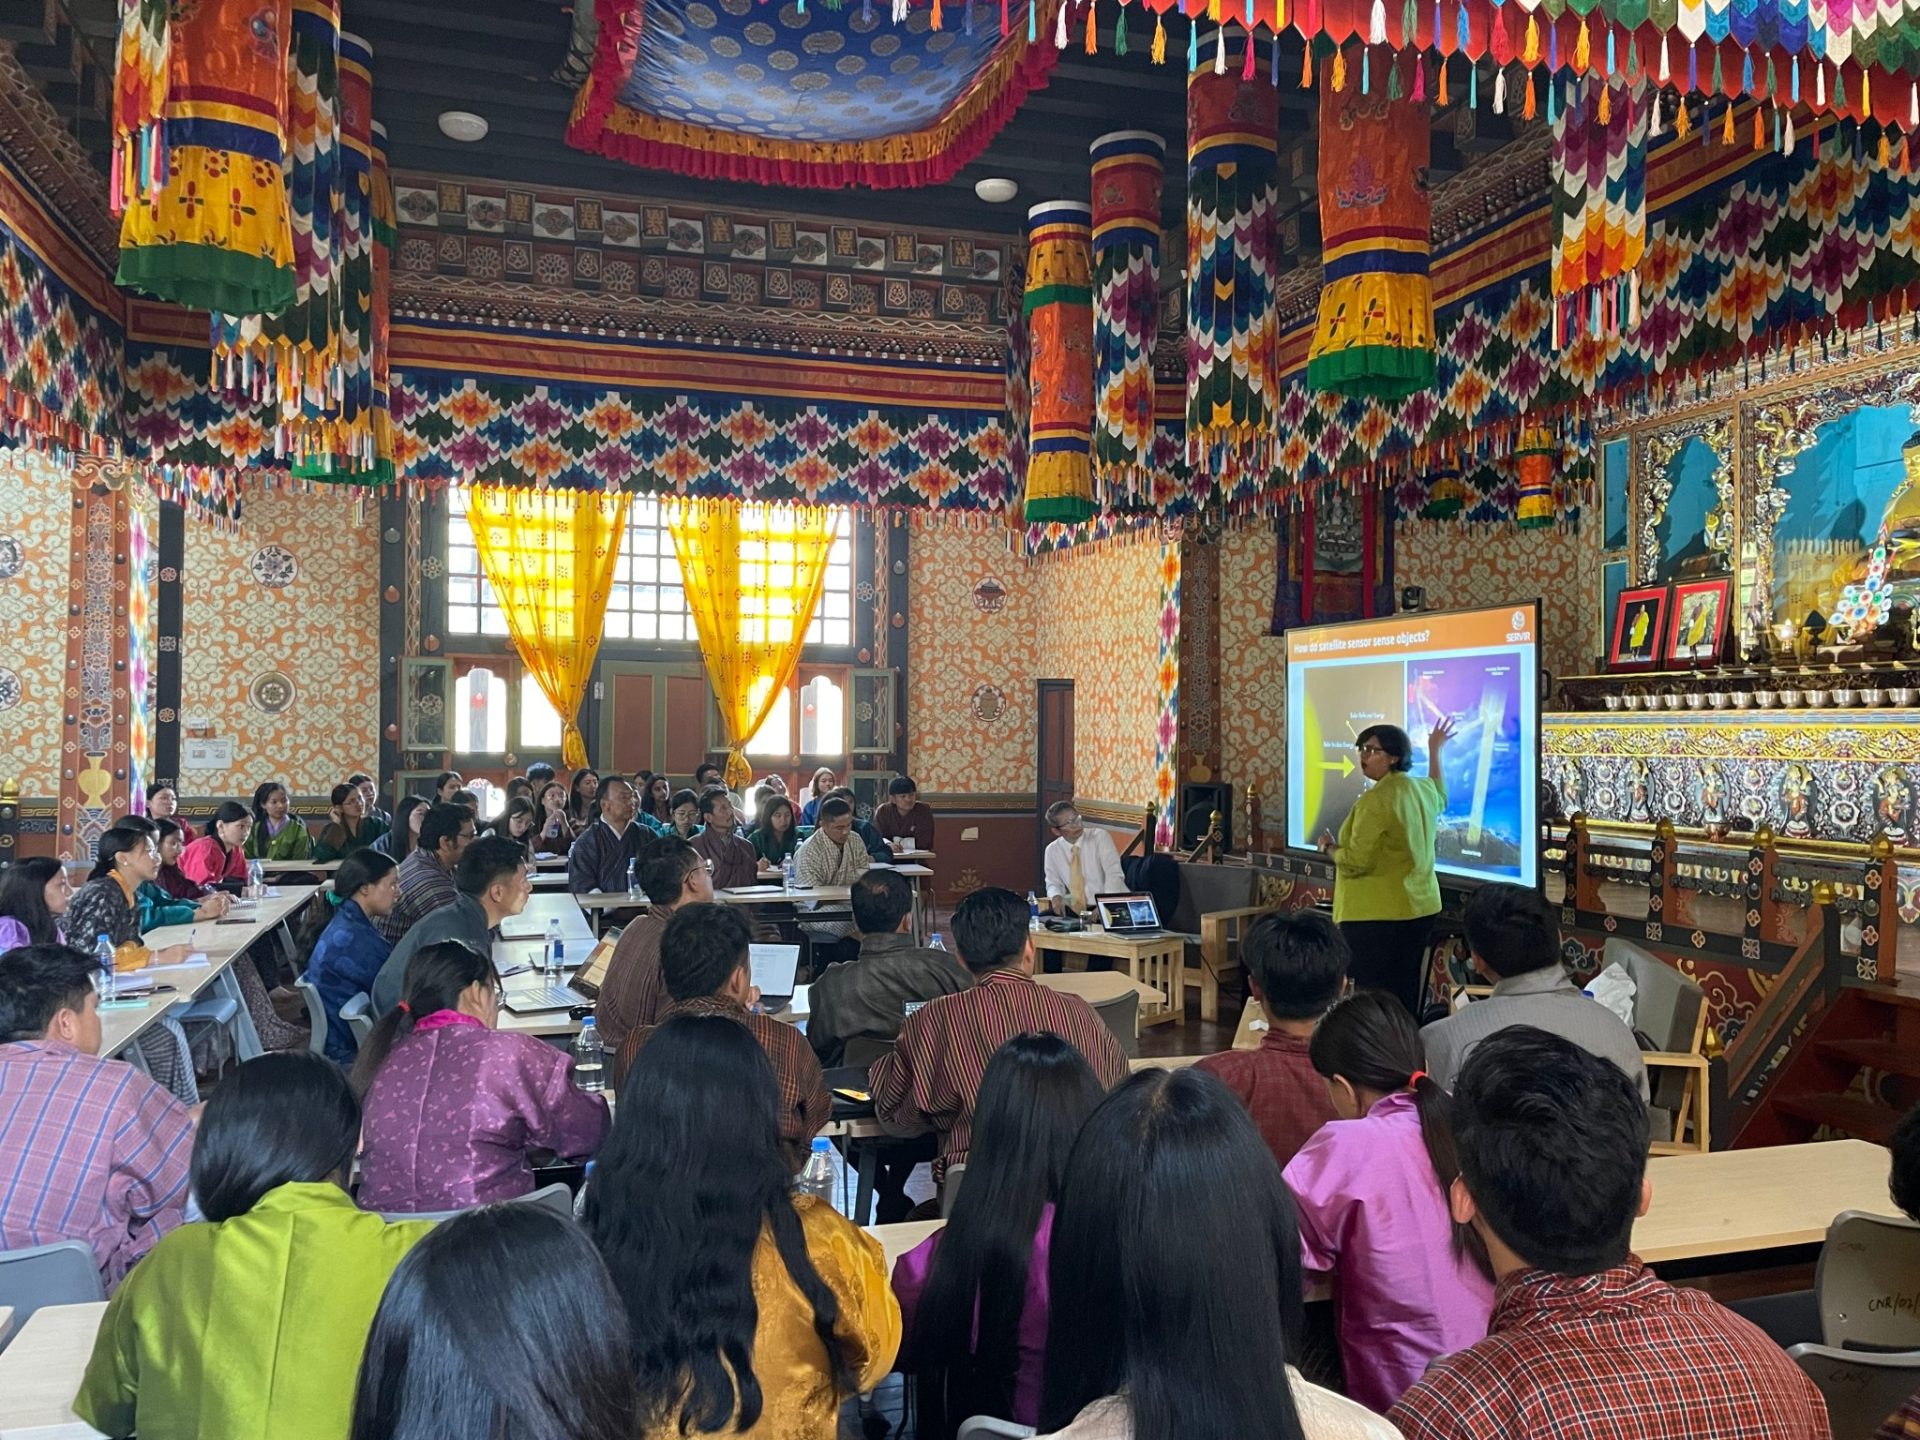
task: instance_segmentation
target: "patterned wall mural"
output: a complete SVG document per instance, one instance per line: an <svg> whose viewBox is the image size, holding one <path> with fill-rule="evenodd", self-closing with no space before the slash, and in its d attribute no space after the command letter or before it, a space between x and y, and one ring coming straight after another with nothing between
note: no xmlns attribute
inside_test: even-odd
<svg viewBox="0 0 1920 1440"><path fill-rule="evenodd" d="M63 671L66 653L66 630L48 614L67 587L73 509L70 486L52 461L33 452L0 451L0 634L6 638L0 649L0 758L0 779L19 779L23 796L50 799L57 794L60 768Z"/></svg>
<svg viewBox="0 0 1920 1440"><path fill-rule="evenodd" d="M1277 559L1275 537L1269 524L1253 524L1230 530L1221 541L1219 627L1221 778L1236 787L1235 806L1242 806L1245 786L1252 782L1259 787L1263 827L1271 843L1277 842L1284 814L1285 739L1285 683L1283 642L1269 635ZM1236 820L1243 818L1245 809L1236 808Z"/></svg>
<svg viewBox="0 0 1920 1440"><path fill-rule="evenodd" d="M1075 680L1076 789L1080 798L1135 813L1157 794L1156 735L1160 714L1160 627L1163 610L1163 546L1149 539L1100 547L1039 566L1039 609L1034 651L1036 677Z"/></svg>
<svg viewBox="0 0 1920 1440"><path fill-rule="evenodd" d="M1031 793L1035 785L1036 725L1033 681L1040 584L1046 576L1009 552L1008 532L1001 527L973 528L956 524L930 524L914 532L908 596L910 618L909 769L923 791L974 795Z"/></svg>
<svg viewBox="0 0 1920 1440"><path fill-rule="evenodd" d="M1447 523L1412 521L1399 526L1395 554L1397 587L1423 586L1429 608L1459 609L1538 597L1543 600L1542 665L1555 675L1591 673L1596 645L1595 618L1599 612L1599 560L1595 536L1582 537L1551 527L1528 532L1504 526L1496 530Z"/></svg>
<svg viewBox="0 0 1920 1440"><path fill-rule="evenodd" d="M182 770L183 788L195 794L244 796L263 778L281 778L299 795L324 794L351 771L369 767L379 754L379 552L376 511L362 520L352 496L331 491L294 495L257 489L249 495L247 522L241 534L189 525L185 537L182 654L182 738L232 739L233 765L226 771Z"/></svg>

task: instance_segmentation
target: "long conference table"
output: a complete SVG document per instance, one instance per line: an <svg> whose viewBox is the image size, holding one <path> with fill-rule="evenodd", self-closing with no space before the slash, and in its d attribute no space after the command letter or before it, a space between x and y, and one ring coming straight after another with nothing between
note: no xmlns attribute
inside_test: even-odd
<svg viewBox="0 0 1920 1440"><path fill-rule="evenodd" d="M232 965L256 943L277 934L307 903L319 887L310 885L270 887L264 899L236 902L228 919L246 923L203 922L155 928L142 936L143 944L156 951L185 943L200 959L173 966L153 966L121 975L121 980L136 983L149 978L162 988L145 998L114 1001L102 1010L102 1055L122 1055L131 1043L167 1013L210 992L225 995L238 1003L241 1058L260 1053L259 1041Z"/></svg>
<svg viewBox="0 0 1920 1440"><path fill-rule="evenodd" d="M1821 1242L1834 1215L1848 1209L1895 1214L1887 1186L1889 1155L1885 1148L1852 1139L1752 1150L1655 1157L1649 1163L1653 1208L1634 1225L1634 1248L1648 1263L1661 1264L1728 1254L1750 1254L1763 1261L1768 1251ZM105 1309L104 1303L44 1307L30 1317L0 1356L0 1440L98 1440L98 1432L75 1417L71 1407ZM940 1228L939 1220L869 1227L884 1249L889 1272L898 1258Z"/></svg>

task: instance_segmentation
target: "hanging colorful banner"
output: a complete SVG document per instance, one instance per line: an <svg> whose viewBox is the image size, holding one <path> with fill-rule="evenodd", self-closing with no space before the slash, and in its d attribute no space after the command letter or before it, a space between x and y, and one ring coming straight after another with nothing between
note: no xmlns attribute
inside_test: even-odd
<svg viewBox="0 0 1920 1440"><path fill-rule="evenodd" d="M1091 144L1095 387L1093 473L1104 484L1137 498L1150 487L1155 393L1152 353L1158 335L1161 214L1165 143L1156 133L1133 130L1104 134ZM1110 492L1105 498L1110 505L1118 498Z"/></svg>
<svg viewBox="0 0 1920 1440"><path fill-rule="evenodd" d="M372 472L376 462L373 417L374 282L374 190L371 47L357 36L341 33L339 57L340 88L341 194L338 289L340 310L334 386L321 404L304 404L299 420L289 427L284 449L297 476L343 479Z"/></svg>
<svg viewBox="0 0 1920 1440"><path fill-rule="evenodd" d="M322 411L336 382L339 299L335 281L339 262L340 177L339 0L293 0L286 178L292 237L296 299L292 307L279 315L213 315L214 378L219 387L250 402L273 405L287 421L298 421L304 406Z"/></svg>
<svg viewBox="0 0 1920 1440"><path fill-rule="evenodd" d="M1075 523L1094 513L1090 450L1093 420L1093 329L1091 276L1091 206L1077 201L1052 201L1029 210L1027 276L1023 307L1030 333L1031 423L1024 513L1029 523Z"/></svg>
<svg viewBox="0 0 1920 1440"><path fill-rule="evenodd" d="M1636 271L1645 252L1647 220L1646 162L1650 107L1646 82L1600 81L1589 78L1573 82L1570 98L1555 120L1551 167L1554 220L1553 283L1556 337L1581 328L1594 335L1638 324L1640 311Z"/></svg>
<svg viewBox="0 0 1920 1440"><path fill-rule="evenodd" d="M1188 87L1187 312L1187 459L1191 465L1225 473L1266 470L1272 465L1277 445L1275 408L1278 371L1277 257L1275 251L1278 91L1265 80L1201 67L1190 74Z"/></svg>
<svg viewBox="0 0 1920 1440"><path fill-rule="evenodd" d="M190 307L234 314L277 314L293 304L297 296L285 174L285 103L291 0L202 0L165 11L142 2L134 51L122 47L119 95L135 97L133 111L120 119L122 162L115 170L124 210L117 283ZM156 123L151 114L156 64L164 58L165 98Z"/></svg>
<svg viewBox="0 0 1920 1440"><path fill-rule="evenodd" d="M1383 52L1379 76L1371 76L1371 47L1359 47L1352 62L1339 50L1321 65L1318 179L1323 265L1317 325L1309 348L1306 382L1310 389L1396 401L1432 386L1436 371L1432 293L1430 277L1431 221L1427 176L1431 134L1426 100L1403 98L1398 57Z"/></svg>

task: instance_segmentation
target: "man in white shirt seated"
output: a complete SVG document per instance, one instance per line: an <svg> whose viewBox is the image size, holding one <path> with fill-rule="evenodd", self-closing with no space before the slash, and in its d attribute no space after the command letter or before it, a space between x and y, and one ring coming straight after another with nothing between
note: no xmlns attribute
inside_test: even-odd
<svg viewBox="0 0 1920 1440"><path fill-rule="evenodd" d="M1056 838L1048 845L1044 857L1044 875L1047 905L1055 915L1080 914L1090 908L1097 895L1125 893L1128 887L1111 833L1098 826L1087 827L1072 800L1051 805L1045 815Z"/></svg>

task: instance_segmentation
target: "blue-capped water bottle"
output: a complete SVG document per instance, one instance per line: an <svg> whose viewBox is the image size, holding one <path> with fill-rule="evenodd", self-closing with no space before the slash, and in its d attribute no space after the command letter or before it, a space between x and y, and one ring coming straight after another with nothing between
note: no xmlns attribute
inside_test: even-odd
<svg viewBox="0 0 1920 1440"><path fill-rule="evenodd" d="M97 982L99 1003L104 1006L113 1002L116 997L117 986L115 956L115 949L108 935L103 932L97 936L95 955L98 972Z"/></svg>
<svg viewBox="0 0 1920 1440"><path fill-rule="evenodd" d="M574 1083L584 1093L602 1093L606 1090L605 1073L605 1048L594 1016L588 1015L583 1019L581 1029L572 1046Z"/></svg>
<svg viewBox="0 0 1920 1440"><path fill-rule="evenodd" d="M559 917L551 917L548 922L543 957L545 970L550 974L559 974L562 968L564 955Z"/></svg>
<svg viewBox="0 0 1920 1440"><path fill-rule="evenodd" d="M1029 906L1029 912L1030 930L1039 930L1041 922L1041 916L1040 907L1036 892L1030 889L1026 896Z"/></svg>
<svg viewBox="0 0 1920 1440"><path fill-rule="evenodd" d="M814 1138L808 1159L796 1182L798 1193L815 1196L831 1207L838 1189L840 1159L829 1138L822 1136Z"/></svg>
<svg viewBox="0 0 1920 1440"><path fill-rule="evenodd" d="M790 851L784 858L782 864L782 879L783 889L790 893L798 888L797 875L797 865L795 855Z"/></svg>
<svg viewBox="0 0 1920 1440"><path fill-rule="evenodd" d="M634 898L638 893L637 870L637 859L630 858L627 863L626 870L626 880L628 898Z"/></svg>

